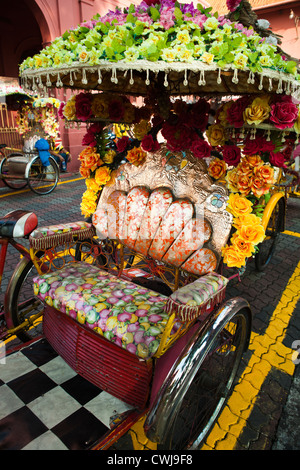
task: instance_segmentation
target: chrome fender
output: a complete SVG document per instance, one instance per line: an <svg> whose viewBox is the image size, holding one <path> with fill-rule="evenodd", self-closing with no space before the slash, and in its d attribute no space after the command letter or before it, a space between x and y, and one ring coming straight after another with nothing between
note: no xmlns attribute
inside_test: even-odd
<svg viewBox="0 0 300 470"><path fill-rule="evenodd" d="M193 335L171 368L164 382L156 396L149 410L145 421L144 428L148 438L153 442L160 442L162 437L166 434L172 425L177 407L181 401L203 361L205 357L205 352L215 339L218 333L234 315L242 309L246 309L249 316L249 328L247 342L246 346L248 347L251 329L251 310L247 301L243 298L237 297L224 302L215 314L213 322L209 322L199 336L199 330L195 331Z"/></svg>

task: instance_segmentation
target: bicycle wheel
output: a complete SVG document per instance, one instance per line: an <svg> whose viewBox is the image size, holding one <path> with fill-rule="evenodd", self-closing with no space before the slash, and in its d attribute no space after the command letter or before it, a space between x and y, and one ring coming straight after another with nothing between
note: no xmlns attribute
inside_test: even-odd
<svg viewBox="0 0 300 470"><path fill-rule="evenodd" d="M49 161L50 165L45 167L38 156L35 156L29 164L26 169L25 177L27 178L28 185L33 192L40 195L45 195L50 193L54 190L57 185L58 180L59 176L59 169L57 164L55 160L51 157L49 157Z"/></svg>
<svg viewBox="0 0 300 470"><path fill-rule="evenodd" d="M9 158L5 157L1 160L0 165L0 172L3 181L6 186L12 189L24 189L27 185L27 181L25 177L25 173L26 163L25 157L20 153L9 154ZM19 173L18 168L20 171L19 178L13 178L10 176L16 173ZM23 172L24 177L21 176Z"/></svg>
<svg viewBox="0 0 300 470"><path fill-rule="evenodd" d="M220 321L218 319L194 346L179 362L176 369L167 380L168 384L161 399L162 406L158 405L149 421L150 425L148 436L151 440L151 425L154 429L159 441L159 449L177 450L198 449L200 445L204 441L223 408L234 385L243 353L247 349L251 325L251 319L248 308L242 308Z"/></svg>
<svg viewBox="0 0 300 470"><path fill-rule="evenodd" d="M9 283L5 300L4 310L7 324L9 328L18 326L23 323L26 319L32 319L33 316L42 312L44 307L41 301L34 297L33 286L33 278L37 273L32 261L25 258L23 258L18 264ZM28 325L28 329L17 332L16 335L20 340L25 342L42 334L42 316L40 316L33 324L32 326Z"/></svg>
<svg viewBox="0 0 300 470"><path fill-rule="evenodd" d="M264 241L258 245L259 250L255 256L255 265L257 270L261 272L269 263L274 253L278 239L279 233L284 230L285 210L285 202L284 198L280 198L277 202L272 212L267 225L266 230L266 235Z"/></svg>

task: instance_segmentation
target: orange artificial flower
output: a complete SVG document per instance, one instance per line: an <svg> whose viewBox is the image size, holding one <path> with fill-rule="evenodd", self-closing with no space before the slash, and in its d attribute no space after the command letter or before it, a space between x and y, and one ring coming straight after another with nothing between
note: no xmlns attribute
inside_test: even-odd
<svg viewBox="0 0 300 470"><path fill-rule="evenodd" d="M248 258L254 253L255 249L254 245L252 242L246 241L240 236L238 232L237 232L232 236L231 241L232 245L236 247L246 258Z"/></svg>
<svg viewBox="0 0 300 470"><path fill-rule="evenodd" d="M263 165L254 169L254 173L256 177L262 178L265 182L266 183L270 185L274 184L274 168L273 168L269 165Z"/></svg>
<svg viewBox="0 0 300 470"><path fill-rule="evenodd" d="M246 155L245 157L244 155L243 161L246 164L250 165L250 167L259 167L264 164L260 156L258 155Z"/></svg>
<svg viewBox="0 0 300 470"><path fill-rule="evenodd" d="M208 168L208 172L210 176L217 180L218 179L222 178L226 173L226 170L227 166L225 162L224 161L217 158L213 158L215 159L211 161Z"/></svg>
<svg viewBox="0 0 300 470"><path fill-rule="evenodd" d="M252 179L251 186L251 190L255 197L259 198L263 195L268 193L270 188L269 187L268 183L267 185L264 179L256 176L255 175Z"/></svg>
<svg viewBox="0 0 300 470"><path fill-rule="evenodd" d="M250 192L251 191L252 179L251 175L242 174L241 176L240 174L237 183L237 188L240 193L245 196L247 196Z"/></svg>
<svg viewBox="0 0 300 470"><path fill-rule="evenodd" d="M97 167L103 164L103 162L100 157L100 155L96 152L96 148L94 147L86 147L80 154L78 159L82 162L82 166L91 170L91 171L95 171Z"/></svg>
<svg viewBox="0 0 300 470"><path fill-rule="evenodd" d="M105 185L110 179L110 174L111 170L106 166L101 166L103 167L98 168L95 173L95 182L100 186Z"/></svg>
<svg viewBox="0 0 300 470"><path fill-rule="evenodd" d="M265 235L265 231L262 225L250 225L244 226L244 225L240 227L239 232L240 237L246 242L248 242L252 243L256 245L264 240Z"/></svg>
<svg viewBox="0 0 300 470"><path fill-rule="evenodd" d="M231 245L223 248L222 249L223 260L226 265L230 268L231 267L235 267L240 268L244 266L246 262L246 258L244 254L233 245Z"/></svg>
<svg viewBox="0 0 300 470"><path fill-rule="evenodd" d="M133 149L129 150L126 157L129 162L136 166L138 166L144 163L147 154L140 148L134 147Z"/></svg>

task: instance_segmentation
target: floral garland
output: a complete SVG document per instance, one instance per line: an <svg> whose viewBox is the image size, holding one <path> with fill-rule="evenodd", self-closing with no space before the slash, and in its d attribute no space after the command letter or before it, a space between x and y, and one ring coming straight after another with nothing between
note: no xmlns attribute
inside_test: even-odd
<svg viewBox="0 0 300 470"><path fill-rule="evenodd" d="M148 152L153 152L161 148L156 136L160 132L168 149L172 151L183 151L190 150L196 158L204 159L208 166L208 172L213 180L225 184L230 193L227 209L233 216L234 233L223 250L223 261L229 267L242 268L249 257L256 253L259 244L263 241L265 233L261 221L264 209L271 196L272 189L277 179L278 168L285 167L292 157L292 152L300 132L300 115L299 104L295 104L290 97L282 96L273 97L269 96L258 97L248 96L222 103L215 113L209 102L202 98L190 103L181 99L172 100L164 96L149 96L142 107L136 108L126 97L118 97L119 108L114 117L118 116L120 123L126 114L125 109L130 110L131 125L126 127L130 131L116 137L111 128L110 104L116 100L113 95L102 93L96 94L80 93L61 106L60 113L62 117L70 119L98 120L90 124L82 142L86 147L80 154L80 174L86 178L87 188L83 195L81 209L84 216L89 218L95 210L100 193L104 185L113 183L114 171L124 161L137 166L143 163ZM208 124L214 113L215 119L213 123ZM99 105L95 114L95 102Z"/></svg>
<svg viewBox="0 0 300 470"><path fill-rule="evenodd" d="M54 142L59 136L59 126L56 111L60 106L60 101L51 97L49 98L34 98L32 102L27 102L18 112L16 118L18 128L18 132L22 135L24 135L32 129L35 123L40 123L46 134L50 136Z"/></svg>
<svg viewBox="0 0 300 470"><path fill-rule="evenodd" d="M76 28L66 31L62 37L57 38L40 53L26 59L20 66L21 73L27 69L55 68L76 63L94 66L104 61L117 62L123 61L128 63L140 60L190 63L194 61L210 64L214 63L218 68L225 69L228 65L237 69L247 69L253 72L261 72L270 68L292 74L296 79L300 79L295 61L287 59L269 38L263 38L250 27L216 14L211 13L212 8L205 8L200 4L182 4L173 0L144 0L138 6L132 5L122 10L119 7L103 16L97 15L90 21L83 23ZM233 9L239 7L240 0L231 0L229 7Z"/></svg>

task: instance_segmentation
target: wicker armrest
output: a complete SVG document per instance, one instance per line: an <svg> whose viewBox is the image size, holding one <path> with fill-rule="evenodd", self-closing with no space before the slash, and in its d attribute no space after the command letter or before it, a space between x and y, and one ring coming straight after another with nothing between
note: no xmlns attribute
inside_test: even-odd
<svg viewBox="0 0 300 470"><path fill-rule="evenodd" d="M93 225L85 221L78 221L69 223L44 227L40 227L33 231L29 238L30 247L36 250L44 250L70 242L93 238L96 233Z"/></svg>
<svg viewBox="0 0 300 470"><path fill-rule="evenodd" d="M216 273L210 273L203 276L195 281L180 288L171 295L166 303L165 310L169 314L174 313L182 320L189 321L200 316L210 311L213 307L224 299L228 279Z"/></svg>

